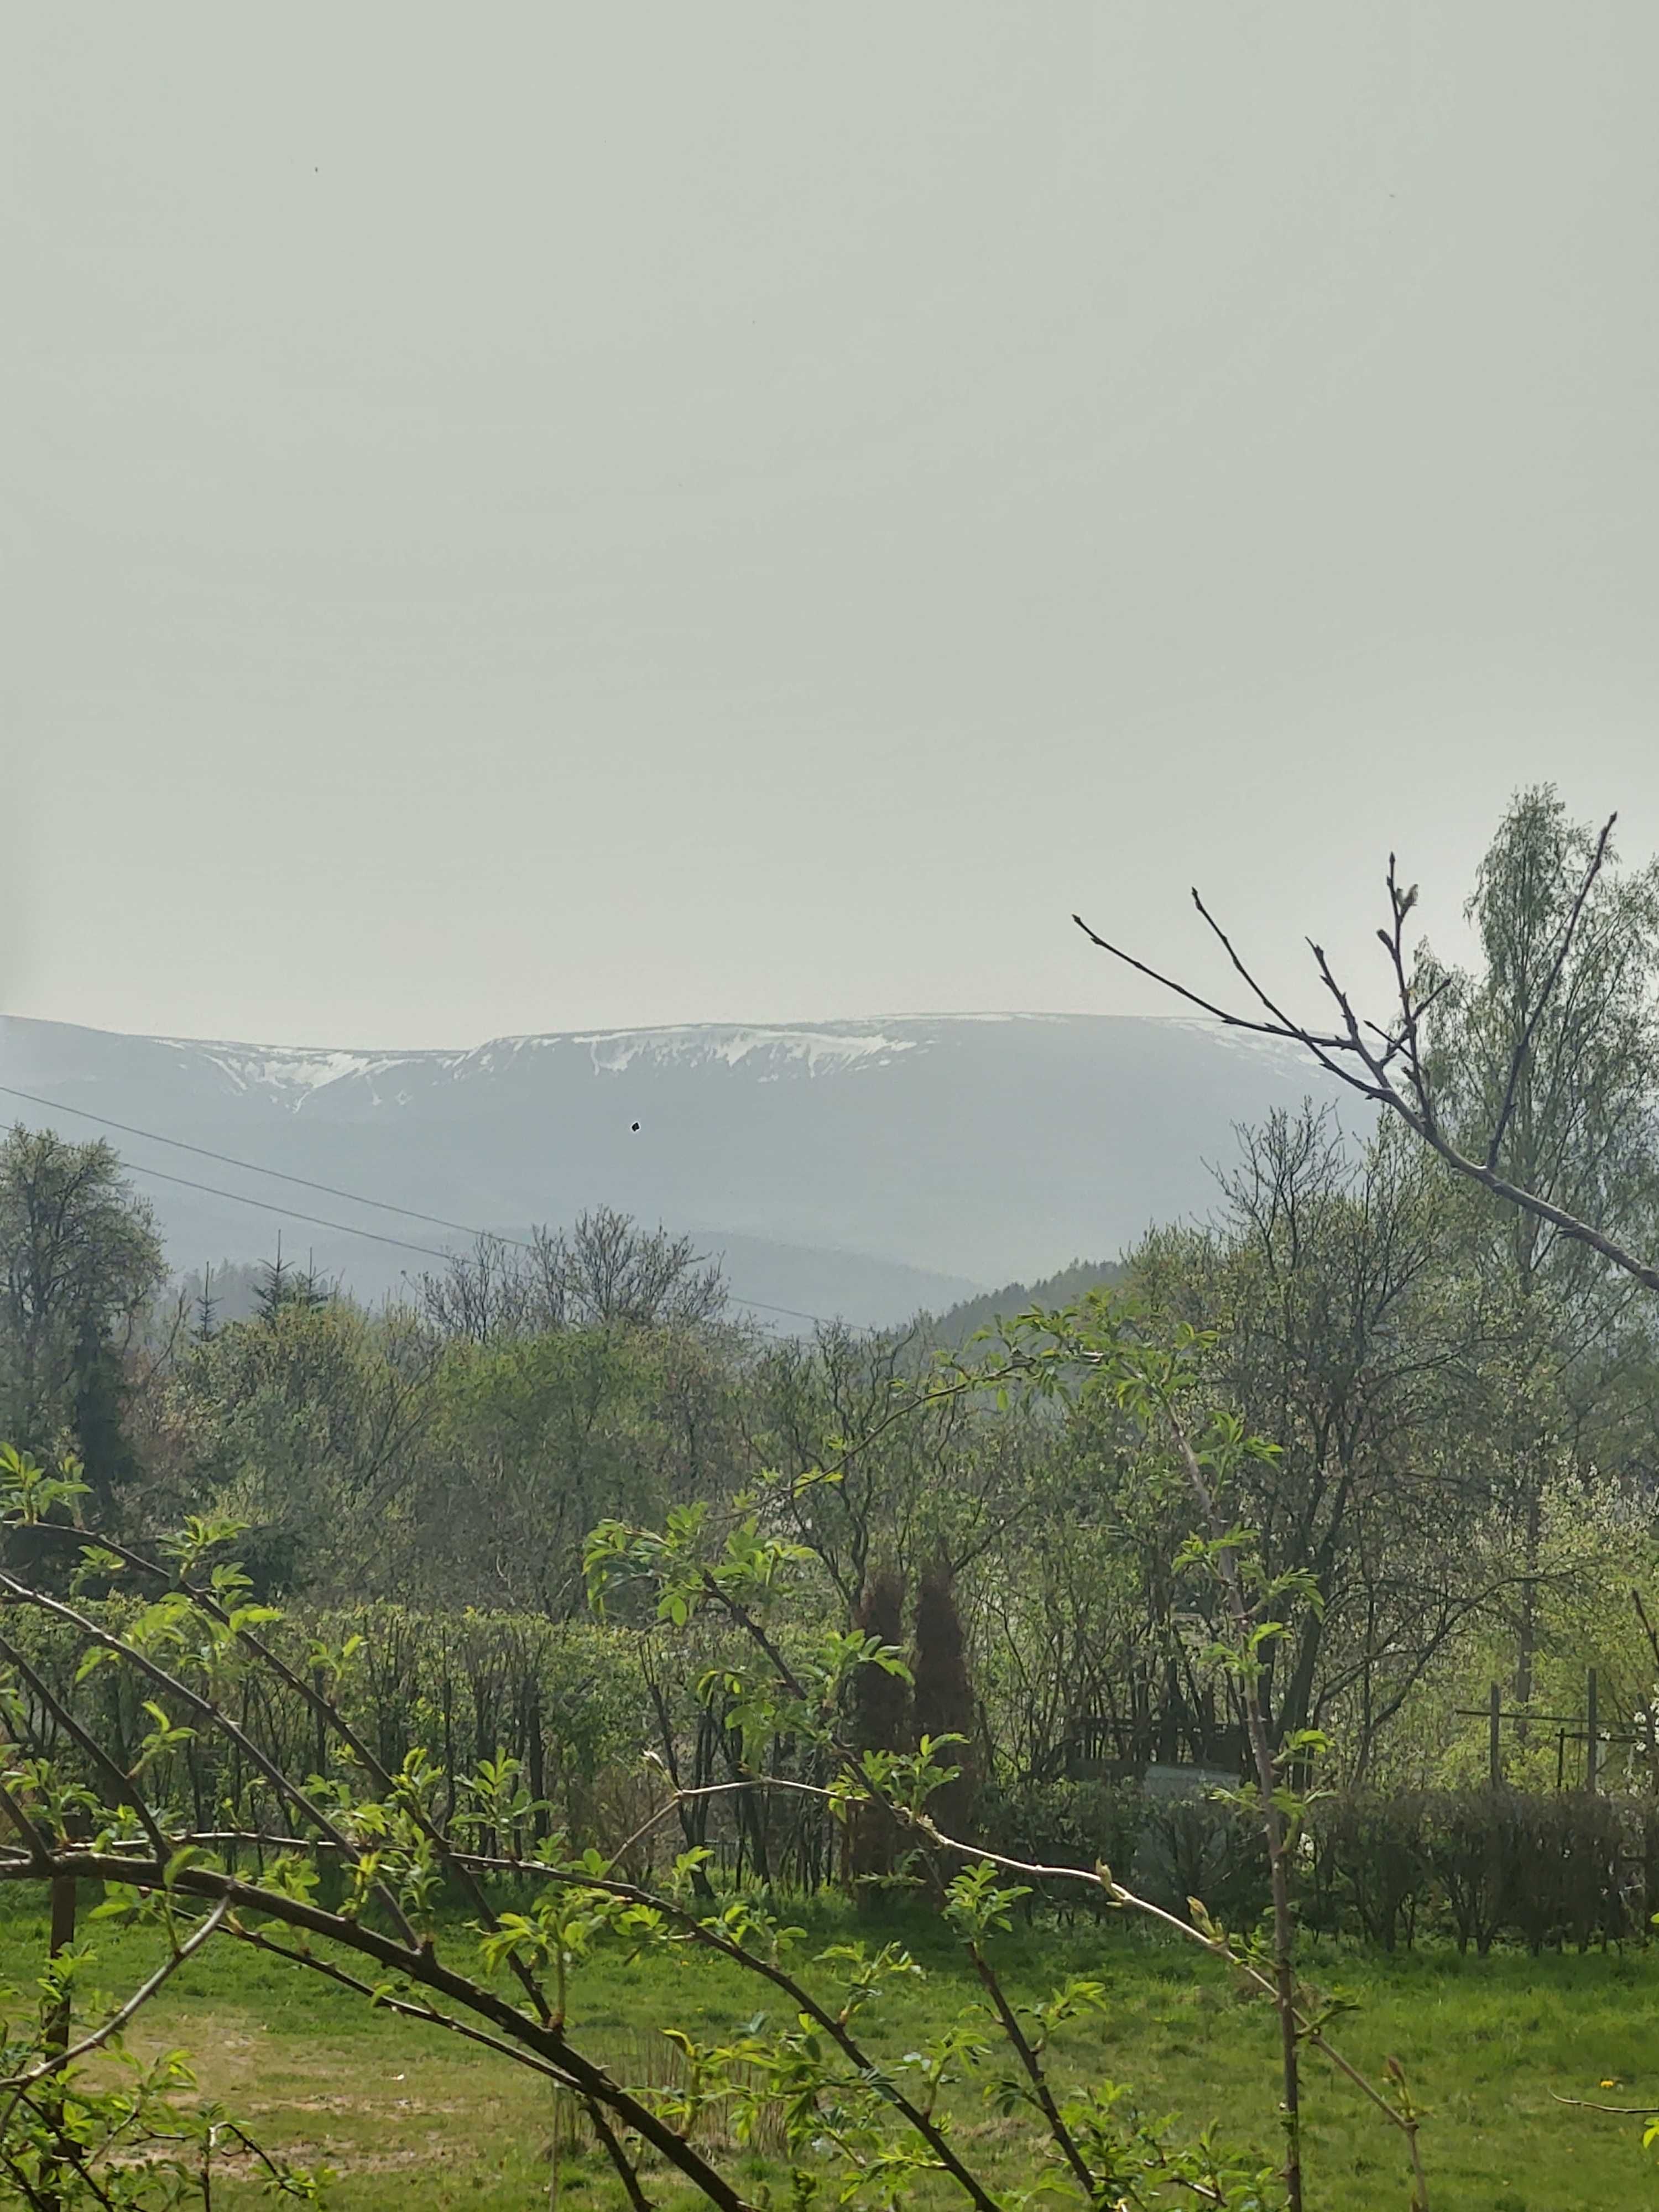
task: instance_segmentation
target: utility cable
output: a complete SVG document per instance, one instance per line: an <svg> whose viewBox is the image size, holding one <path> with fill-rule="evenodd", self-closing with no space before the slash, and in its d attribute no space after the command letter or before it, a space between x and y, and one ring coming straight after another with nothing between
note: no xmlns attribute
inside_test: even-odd
<svg viewBox="0 0 1659 2212"><path fill-rule="evenodd" d="M469 1238L533 1250L529 1240L499 1232L485 1231L224 1153L198 1144L131 1125L83 1108L71 1106L1 1082L0 1092L58 1113L66 1113L129 1135L360 1205L453 1231ZM453 1255L450 1252L368 1230L357 1228L127 1161L129 1171L344 1234L448 1261ZM744 1297L733 1291L734 1302L744 1306L828 1326L824 1317L807 1311Z"/></svg>
<svg viewBox="0 0 1659 2212"><path fill-rule="evenodd" d="M246 1194L225 1190L145 1165L123 1162L127 1172L252 1206L294 1220L446 1261L454 1256L447 1251L317 1217Z"/></svg>
<svg viewBox="0 0 1659 2212"><path fill-rule="evenodd" d="M472 1237L489 1234L493 1241L532 1249L527 1240L506 1235L478 1231L465 1224L360 1194L228 1154L191 1142L141 1128L82 1108L68 1106L12 1085L0 1083L0 1091L57 1112L67 1112L119 1132L309 1189Z"/></svg>

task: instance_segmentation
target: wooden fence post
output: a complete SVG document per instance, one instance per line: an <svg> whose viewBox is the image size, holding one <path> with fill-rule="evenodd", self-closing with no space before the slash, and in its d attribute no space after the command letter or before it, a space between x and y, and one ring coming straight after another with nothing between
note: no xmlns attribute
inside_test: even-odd
<svg viewBox="0 0 1659 2212"><path fill-rule="evenodd" d="M50 1909L49 1956L54 1960L73 1944L76 1934L78 1886L71 1875L55 1875L49 1883ZM46 2048L56 2056L68 2049L71 2021L70 2004L66 1997L56 2006L46 2027ZM43 2212L58 2212L63 2200L53 2179L58 2173L67 2172L67 2158L61 2169L54 2160L43 2178L47 2185L39 2198ZM56 2084L46 2100L45 2116L54 2130L61 2130L64 2117L61 2084Z"/></svg>

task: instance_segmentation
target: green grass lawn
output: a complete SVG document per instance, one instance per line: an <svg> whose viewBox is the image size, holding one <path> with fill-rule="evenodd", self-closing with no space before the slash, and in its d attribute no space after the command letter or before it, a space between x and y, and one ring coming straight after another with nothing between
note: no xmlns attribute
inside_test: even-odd
<svg viewBox="0 0 1659 2212"><path fill-rule="evenodd" d="M1441 1949L1386 1960L1328 1948L1310 1954L1313 1974L1360 2001L1337 2039L1367 2068L1396 2053L1431 2114L1424 2137L1436 2212L1624 2212L1659 2204L1659 2159L1640 2148L1641 2122L1565 2108L1556 2095L1659 2106L1659 1952L1464 1960ZM548 2204L556 2112L545 2082L454 2038L372 2011L348 1993L222 1939L185 1966L146 2016L136 2048L190 2050L204 2093L219 2099L269 2144L337 2172L329 2202L343 2212L466 2206L493 2212ZM1036 1996L1067 1974L1087 1973L1109 1988L1109 2013L1067 2035L1058 2070L1128 2083L1139 2106L1275 2155L1274 2025L1264 2005L1239 1998L1227 1973L1195 1953L1114 1922L1067 1930L1038 1928L1003 1940L1010 1988ZM658 2028L670 2023L710 2039L750 2018L766 1998L722 1962L688 1954L630 1966L617 1954L583 1967L574 1990L573 2031L626 2079L661 2078ZM1310 2205L1319 2212L1403 2212L1408 2197L1397 2140L1350 2087L1310 2056L1305 2087ZM974 1991L939 1931L920 1915L895 1923L928 1970L893 2003L872 2043L894 2056L973 2003ZM999 2118L969 2087L956 2096L958 2136L975 2143L996 2186L1028 2185L1035 2170L1024 2124ZM27 1986L46 1948L44 1907L16 1894L0 1906L0 1976ZM561 2160L560 2202L570 2212L613 2212L623 2199L602 2160L580 2150ZM130 1987L156 1958L153 1936L100 1931L104 1987ZM871 1931L832 1902L805 1910L814 1945ZM651 2178L657 2201L675 2205L686 2196L666 2171ZM232 2186L228 2205L257 2202L252 2185Z"/></svg>

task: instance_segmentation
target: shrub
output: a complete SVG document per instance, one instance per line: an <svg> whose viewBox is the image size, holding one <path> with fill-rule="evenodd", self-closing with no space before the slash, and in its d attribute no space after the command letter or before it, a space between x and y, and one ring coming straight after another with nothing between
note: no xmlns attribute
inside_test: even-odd
<svg viewBox="0 0 1659 2212"><path fill-rule="evenodd" d="M1549 1944L1588 1944L1644 1935L1659 1889L1659 1808L1647 1802L1578 1792L1548 1794L1484 1789L1413 1793L1337 1796L1317 1806L1312 1825L1311 1919L1326 1927L1350 1927L1389 1951L1413 1941L1419 1923L1432 1918L1449 1928L1461 1948L1485 1954L1500 1937L1524 1943L1535 1954Z"/></svg>
<svg viewBox="0 0 1659 2212"><path fill-rule="evenodd" d="M1426 1798L1421 1792L1390 1796L1359 1792L1326 1803L1318 1821L1314 1887L1324 1917L1339 1922L1346 1906L1370 1940L1389 1952L1413 1941L1419 1910L1431 1890L1433 1875L1425 1832Z"/></svg>
<svg viewBox="0 0 1659 2212"><path fill-rule="evenodd" d="M1133 1884L1153 1902L1185 1917L1190 1899L1199 1899L1216 1919L1234 1928L1255 1923L1270 1904L1269 1871L1258 1814L1222 1799L1200 1794L1147 1796L1139 1849L1133 1863Z"/></svg>
<svg viewBox="0 0 1659 2212"><path fill-rule="evenodd" d="M1029 1781L1010 1787L982 1786L975 1805L975 1832L989 1848L1021 1859L1051 1865L1105 1865L1127 1871L1133 1861L1146 1818L1146 1802L1139 1785L1098 1781ZM1049 1902L1065 1917L1086 1901L1097 1913L1107 1909L1103 1893L1091 1893L1072 1882L1049 1886L1039 1884L1026 1902L1028 1917L1036 1901Z"/></svg>

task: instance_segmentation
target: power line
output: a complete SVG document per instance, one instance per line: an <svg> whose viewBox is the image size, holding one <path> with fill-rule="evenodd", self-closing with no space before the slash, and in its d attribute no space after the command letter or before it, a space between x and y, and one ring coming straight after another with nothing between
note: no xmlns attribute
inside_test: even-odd
<svg viewBox="0 0 1659 2212"><path fill-rule="evenodd" d="M124 1164L129 1172L244 1204L292 1219L442 1260L449 1260L453 1255L440 1248L428 1247L374 1231L353 1227L240 1194L222 1189L150 1167L128 1162Z"/></svg>
<svg viewBox="0 0 1659 2212"><path fill-rule="evenodd" d="M471 1226L222 1152L198 1144L131 1125L86 1109L66 1104L1 1082L0 1092L58 1113L67 1113L129 1135L360 1205L447 1229L471 1238L532 1250L535 1248L526 1239ZM454 1256L450 1252L328 1219L127 1161L129 1171L347 1235L446 1261ZM807 1311L744 1297L733 1291L736 1304L826 1326L825 1317Z"/></svg>
<svg viewBox="0 0 1659 2212"><path fill-rule="evenodd" d="M193 1143L132 1126L82 1108L66 1105L9 1085L0 1084L0 1091L57 1112L67 1112L122 1133L303 1188L472 1237L489 1234L493 1241L532 1249L525 1239L476 1231L470 1226L257 1163L253 1163ZM234 1198L234 1193L218 1193Z"/></svg>

